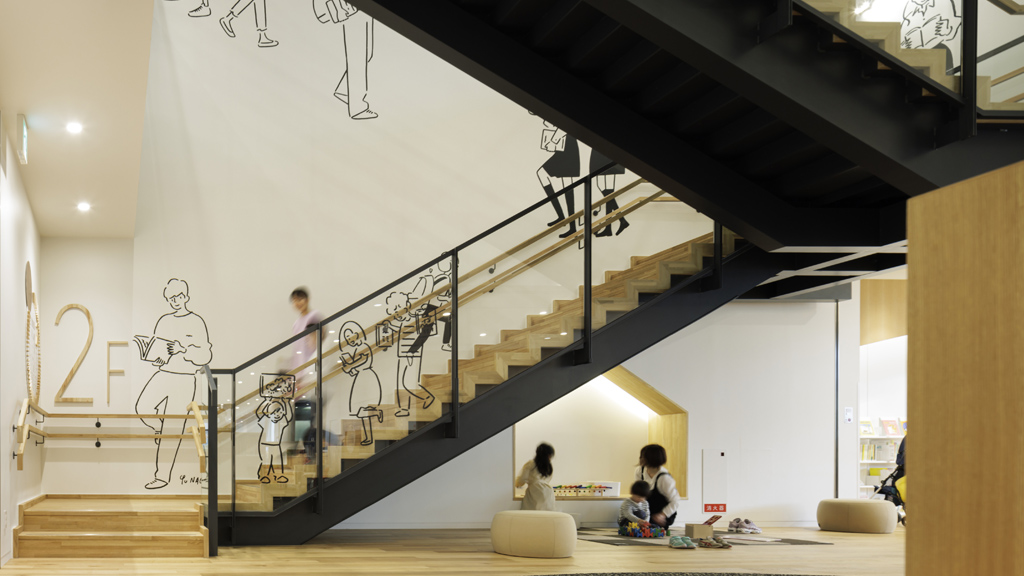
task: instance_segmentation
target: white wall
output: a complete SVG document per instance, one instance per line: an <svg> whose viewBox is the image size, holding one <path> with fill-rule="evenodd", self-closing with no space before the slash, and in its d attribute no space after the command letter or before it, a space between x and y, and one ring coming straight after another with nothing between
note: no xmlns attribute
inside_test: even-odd
<svg viewBox="0 0 1024 576"><path fill-rule="evenodd" d="M862 346L860 363L861 367L859 391L859 409L863 419L871 419L874 426L878 426L880 419L907 419L907 337L903 336Z"/></svg>
<svg viewBox="0 0 1024 576"><path fill-rule="evenodd" d="M625 363L626 367L689 411L690 451L688 466L690 498L680 510L677 522L703 519L701 501L701 454L704 449L725 449L728 459L728 518L743 516L763 525L815 525L817 501L834 495L835 303L733 303ZM840 497L856 497L856 424L843 424L840 451ZM841 337L840 413L845 406L856 406L856 338ZM859 333L855 302L841 303L840 333Z"/></svg>
<svg viewBox="0 0 1024 576"><path fill-rule="evenodd" d="M552 485L606 481L621 482L621 493L626 495L632 482L639 449L648 443L648 419L653 413L604 377L600 377L520 421L515 427L515 464L517 472L527 461L534 459L536 446L543 441L555 447ZM631 409L638 404L642 410Z"/></svg>
<svg viewBox="0 0 1024 576"><path fill-rule="evenodd" d="M6 135L0 134L0 145L8 145L6 177L0 178L0 277L2 281L0 288L0 411L3 415L4 426L0 442L0 518L0 562L6 562L12 555L12 530L17 521L17 504L41 493L42 453L30 440L25 453L23 470L19 471L10 456L16 447L15 434L11 432L11 423L16 422L23 400L27 397L25 369L25 321L26 315L25 266L28 261L32 268L32 286L37 293L40 288L40 241L35 221L19 171L16 152L7 140ZM41 344L44 351L49 350L45 337ZM33 360L33 382L36 373Z"/></svg>
<svg viewBox="0 0 1024 576"><path fill-rule="evenodd" d="M725 449L729 455L727 519L742 515L764 526L815 525L818 500L834 496L835 303L732 303L627 362L625 366L689 411L690 455L688 464L690 496L679 512L679 523L706 519L701 507L701 451L706 448ZM487 527L495 510L515 509L508 480L514 472L512 443L507 434L486 443L338 526L342 528L433 526ZM840 304L840 409L857 406L859 306L857 299ZM854 424L840 424L840 496L852 498L857 495L858 447L855 413ZM603 502L559 502L562 510L581 513L585 523L605 526L614 515L614 506ZM556 471L565 455L592 450L585 442L560 435L556 443Z"/></svg>

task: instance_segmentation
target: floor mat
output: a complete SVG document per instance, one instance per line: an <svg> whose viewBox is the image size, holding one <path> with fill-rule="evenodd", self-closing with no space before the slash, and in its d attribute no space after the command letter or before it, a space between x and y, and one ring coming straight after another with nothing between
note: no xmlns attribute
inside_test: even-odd
<svg viewBox="0 0 1024 576"><path fill-rule="evenodd" d="M637 538L618 535L616 528L582 528L577 531L578 539L598 543L617 546L667 546L670 538ZM763 546L786 545L832 545L829 543L783 538L774 538L767 534L757 535L748 535L717 531L715 535L728 539L733 546Z"/></svg>

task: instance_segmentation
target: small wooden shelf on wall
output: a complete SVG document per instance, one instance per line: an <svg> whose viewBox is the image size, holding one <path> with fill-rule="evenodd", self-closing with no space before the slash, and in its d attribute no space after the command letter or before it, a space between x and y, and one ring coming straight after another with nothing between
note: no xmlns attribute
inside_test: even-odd
<svg viewBox="0 0 1024 576"><path fill-rule="evenodd" d="M582 496L578 497L572 496L561 496L555 495L555 501L621 501L628 497L627 495L617 496L606 496L602 497L592 496ZM514 501L522 501L525 497L518 495L513 498Z"/></svg>

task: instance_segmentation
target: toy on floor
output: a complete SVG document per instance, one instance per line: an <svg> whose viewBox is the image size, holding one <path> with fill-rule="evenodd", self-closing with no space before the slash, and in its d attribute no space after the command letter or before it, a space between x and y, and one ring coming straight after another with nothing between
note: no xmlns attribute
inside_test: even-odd
<svg viewBox="0 0 1024 576"><path fill-rule="evenodd" d="M640 538L662 538L669 535L669 531L655 524L650 524L646 526L641 526L636 523L630 523L619 527L618 535Z"/></svg>

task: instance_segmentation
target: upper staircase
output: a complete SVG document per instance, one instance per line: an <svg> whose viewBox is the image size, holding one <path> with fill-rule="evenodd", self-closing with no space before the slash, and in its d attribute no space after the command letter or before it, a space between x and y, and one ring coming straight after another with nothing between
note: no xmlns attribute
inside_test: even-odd
<svg viewBox="0 0 1024 576"><path fill-rule="evenodd" d="M902 50L898 36L899 24L859 22L847 0L793 0L792 24L773 28L772 23L788 19L772 12L773 1L753 0L363 0L359 7L415 42L666 190L764 249L800 246L879 246L905 239L903 210L907 198L1012 163L1024 155L1024 129L1018 124L979 124L973 138L961 128L976 112L965 108L955 79L946 75L945 56L937 50Z"/></svg>

